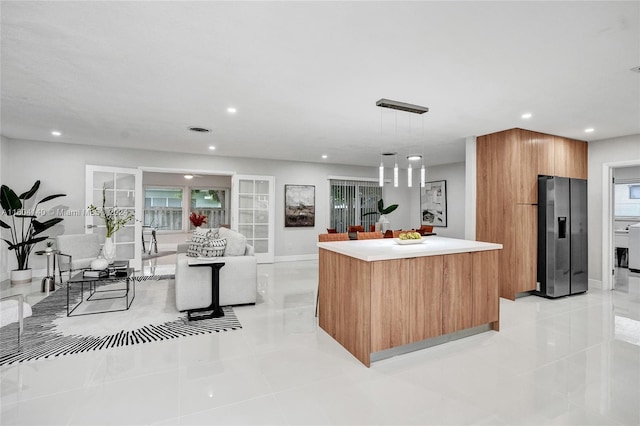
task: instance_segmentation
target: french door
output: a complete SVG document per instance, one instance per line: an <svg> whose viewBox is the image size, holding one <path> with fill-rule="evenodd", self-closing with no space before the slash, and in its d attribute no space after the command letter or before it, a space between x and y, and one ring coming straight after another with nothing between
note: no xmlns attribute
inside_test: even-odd
<svg viewBox="0 0 640 426"><path fill-rule="evenodd" d="M247 242L255 248L255 252L258 263L274 263L274 213L275 209L274 198L275 178L271 176L232 175L232 203L231 228L246 236Z"/></svg>
<svg viewBox="0 0 640 426"><path fill-rule="evenodd" d="M85 191L86 205L93 205L101 209L103 205L103 190L105 208L116 208L126 213L134 213L135 219L126 224L113 235L116 251L116 260L129 260L130 266L137 270L141 270L143 204L142 200L142 170L136 169L86 165ZM85 215L86 233L97 233L103 242L106 235L106 227L103 219L98 216Z"/></svg>

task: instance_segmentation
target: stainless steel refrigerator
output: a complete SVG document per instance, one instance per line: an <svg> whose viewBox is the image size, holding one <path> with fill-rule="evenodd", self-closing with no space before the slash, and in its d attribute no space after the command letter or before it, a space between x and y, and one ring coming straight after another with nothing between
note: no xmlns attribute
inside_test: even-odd
<svg viewBox="0 0 640 426"><path fill-rule="evenodd" d="M537 294L546 297L555 298L584 292L588 291L588 251L587 228L587 181L582 179L575 179L540 175L538 179L538 231Z"/></svg>

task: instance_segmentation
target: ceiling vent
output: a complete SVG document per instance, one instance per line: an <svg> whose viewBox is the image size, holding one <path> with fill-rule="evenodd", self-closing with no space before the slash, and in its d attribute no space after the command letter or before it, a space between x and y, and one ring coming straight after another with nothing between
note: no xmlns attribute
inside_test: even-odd
<svg viewBox="0 0 640 426"><path fill-rule="evenodd" d="M204 128L202 127L192 126L187 128L190 129L188 130L195 132L204 133L211 132L211 129Z"/></svg>
<svg viewBox="0 0 640 426"><path fill-rule="evenodd" d="M409 112L418 114L422 114L429 111L429 108L417 105L402 102L386 99L381 99L375 103L377 106L387 108Z"/></svg>

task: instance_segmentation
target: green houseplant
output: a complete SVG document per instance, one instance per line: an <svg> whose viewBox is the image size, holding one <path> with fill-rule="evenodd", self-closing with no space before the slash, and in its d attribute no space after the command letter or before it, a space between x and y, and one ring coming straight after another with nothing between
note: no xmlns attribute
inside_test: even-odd
<svg viewBox="0 0 640 426"><path fill-rule="evenodd" d="M88 206L89 212L93 215L97 216L103 219L106 227L106 236L104 245L102 251L103 256L111 263L115 257L115 247L113 239L114 234L122 227L134 218L134 214L124 209L120 209L115 206L111 207L106 207L106 188L103 186L102 197L102 207L97 207L92 204Z"/></svg>
<svg viewBox="0 0 640 426"><path fill-rule="evenodd" d="M38 220L38 206L42 203L67 195L65 194L56 194L47 196L39 201L32 200L41 186L39 180L34 183L31 189L19 195L6 185L0 186L0 204L3 210L4 216L0 223L0 227L9 230L9 239L2 238L8 245L9 250L13 250L16 256L18 271L29 271L29 257L33 248L38 243L45 240L49 237L41 234L46 230L61 222L64 218L54 218L44 221ZM13 281L31 281L31 274L16 274L22 275L22 279Z"/></svg>
<svg viewBox="0 0 640 426"><path fill-rule="evenodd" d="M380 222L382 231L385 232L389 227L389 220L385 216L396 210L398 208L398 204L394 204L384 207L384 203L382 198L377 202L377 206L378 212L369 212L362 215L363 217L369 215L380 214L378 222Z"/></svg>

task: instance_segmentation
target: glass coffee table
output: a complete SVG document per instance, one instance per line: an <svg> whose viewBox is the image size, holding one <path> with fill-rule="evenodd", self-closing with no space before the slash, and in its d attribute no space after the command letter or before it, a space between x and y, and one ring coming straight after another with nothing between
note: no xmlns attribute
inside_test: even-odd
<svg viewBox="0 0 640 426"><path fill-rule="evenodd" d="M132 303L135 298L135 288L134 269L129 267L117 270L117 276L114 271L107 276L101 277L94 277L84 276L84 271L78 273L68 280L67 285L67 316L77 316L129 310ZM113 299L123 299L124 307L121 303L113 309L91 310L88 309L81 313L72 314L78 307L89 302L97 302ZM70 291L72 286L80 288L80 301L71 308L70 297ZM116 284L123 281L123 286L117 286L117 288L103 288L112 284ZM88 294L85 300L85 293ZM112 295L118 293L120 295Z"/></svg>

